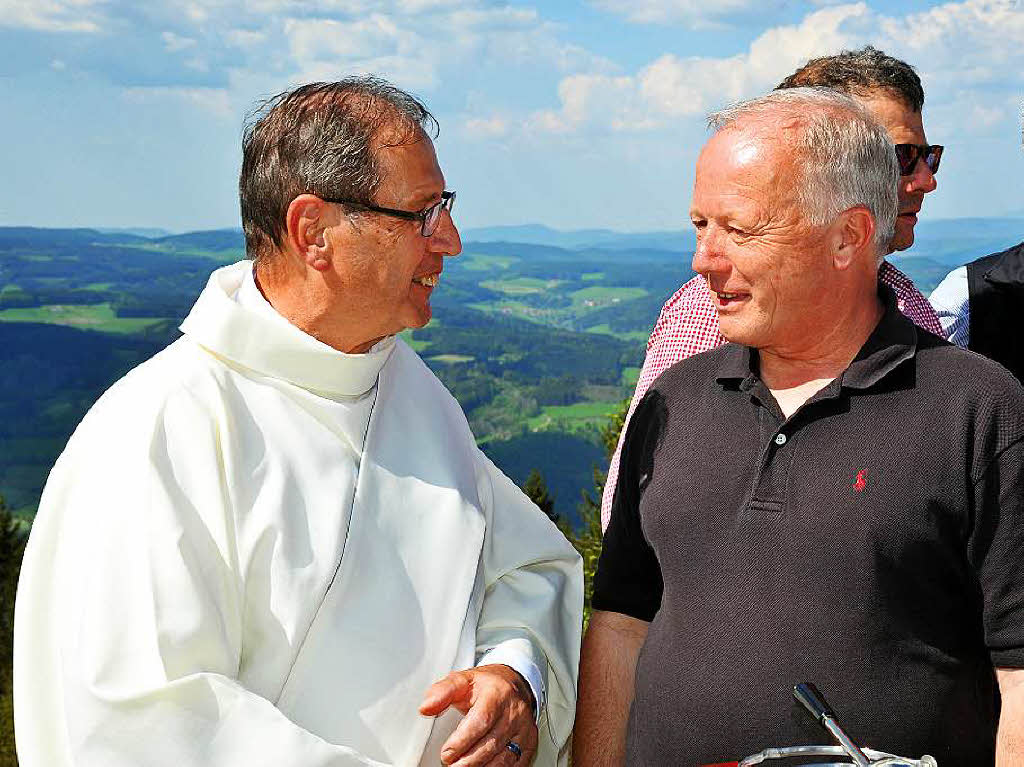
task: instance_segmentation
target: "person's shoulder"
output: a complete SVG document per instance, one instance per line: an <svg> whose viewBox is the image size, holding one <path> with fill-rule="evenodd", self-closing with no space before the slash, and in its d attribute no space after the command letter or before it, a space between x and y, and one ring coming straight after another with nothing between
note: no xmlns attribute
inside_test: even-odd
<svg viewBox="0 0 1024 767"><path fill-rule="evenodd" d="M983 256L970 262L965 266L976 268L990 266L994 266L1006 260L1017 260L1024 261L1024 241L1003 250Z"/></svg>
<svg viewBox="0 0 1024 767"><path fill-rule="evenodd" d="M742 346L730 343L726 343L679 360L670 366L653 382L651 389L657 389L663 397L670 398L698 391L706 391L708 382L715 380L721 372L724 363L734 360L737 355L742 354Z"/></svg>
<svg viewBox="0 0 1024 767"><path fill-rule="evenodd" d="M967 265L961 265L947 273L928 298L934 304L939 304L939 309L946 308L947 304L955 303L959 304L967 299Z"/></svg>
<svg viewBox="0 0 1024 767"><path fill-rule="evenodd" d="M187 337L182 337L131 370L109 387L92 406L73 435L69 447L74 443L90 442L95 437L108 444L112 435L126 436L148 432L185 403L189 403L192 410L204 390L223 387L217 379L227 370L211 354L205 353Z"/></svg>
<svg viewBox="0 0 1024 767"><path fill-rule="evenodd" d="M980 406L988 405L1008 408L1010 412L1019 413L1020 420L1024 423L1024 387L1008 369L993 360L975 352L958 346L926 332L919 332L917 354L917 386L932 386L949 403L975 403Z"/></svg>

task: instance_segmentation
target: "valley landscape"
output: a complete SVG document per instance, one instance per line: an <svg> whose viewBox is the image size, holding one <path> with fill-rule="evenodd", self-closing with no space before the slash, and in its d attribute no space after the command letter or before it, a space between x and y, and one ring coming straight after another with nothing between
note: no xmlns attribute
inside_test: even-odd
<svg viewBox="0 0 1024 767"><path fill-rule="evenodd" d="M625 234L602 230L560 232L535 225L465 230L463 255L449 260L432 300L435 318L427 327L402 333L463 406L481 448L520 485L534 468L540 470L555 500L555 513L572 526L577 526L581 492L594 489L593 468L604 469L605 453L599 432L631 393L644 356L645 342L662 303L693 274L689 266L694 243L692 231ZM221 230L169 235L157 231L9 228L0 229L0 494L26 526L34 515L48 471L84 413L113 381L179 336L177 328L214 268L243 257L241 231ZM920 223L916 247L891 259L927 294L953 266L1020 241L1024 219L962 219Z"/></svg>

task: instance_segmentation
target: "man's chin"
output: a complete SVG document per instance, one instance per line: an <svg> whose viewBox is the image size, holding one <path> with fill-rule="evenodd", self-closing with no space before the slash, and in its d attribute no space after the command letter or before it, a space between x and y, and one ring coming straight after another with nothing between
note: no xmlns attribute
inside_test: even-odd
<svg viewBox="0 0 1024 767"><path fill-rule="evenodd" d="M915 237L914 224L909 222L902 222L897 218L894 235L890 243L891 252L896 252L908 249L914 244Z"/></svg>
<svg viewBox="0 0 1024 767"><path fill-rule="evenodd" d="M405 327L408 329L416 329L425 327L430 321L432 317L432 310L428 302L425 306L417 308L414 312L413 310L406 319Z"/></svg>
<svg viewBox="0 0 1024 767"><path fill-rule="evenodd" d="M744 323L720 317L720 325L719 332L726 341L747 346L756 346L757 335L752 328L749 327Z"/></svg>

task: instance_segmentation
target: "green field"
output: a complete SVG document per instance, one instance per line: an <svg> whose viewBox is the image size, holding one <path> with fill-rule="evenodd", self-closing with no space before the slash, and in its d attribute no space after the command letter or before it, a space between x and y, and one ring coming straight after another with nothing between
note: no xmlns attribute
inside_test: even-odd
<svg viewBox="0 0 1024 767"><path fill-rule="evenodd" d="M509 280L495 280L483 281L479 283L480 287L499 292L512 296L539 293L554 289L561 283L557 280L545 280L529 277L519 277Z"/></svg>
<svg viewBox="0 0 1024 767"><path fill-rule="evenodd" d="M600 402L582 402L564 406L545 406L540 414L529 419L526 426L532 431L545 431L553 428L558 429L568 428L573 430L591 425L600 426L607 422L608 418L615 413L618 407L618 402Z"/></svg>
<svg viewBox="0 0 1024 767"><path fill-rule="evenodd" d="M95 330L112 333L129 334L137 333L151 326L163 322L164 318L123 318L117 317L109 302L91 305L49 305L27 308L13 308L0 311L0 321L51 324L70 326L88 330Z"/></svg>
<svg viewBox="0 0 1024 767"><path fill-rule="evenodd" d="M628 331L616 331L612 329L608 323L603 323L585 329L587 333L591 333L611 335L623 340L632 341L646 341L649 336L648 332L640 330Z"/></svg>
<svg viewBox="0 0 1024 767"><path fill-rule="evenodd" d="M426 358L430 361L433 361L445 364L456 364L470 362L474 360L474 356L455 354L443 354L433 356Z"/></svg>
<svg viewBox="0 0 1024 767"><path fill-rule="evenodd" d="M551 309L532 307L517 301L509 300L488 302L477 302L469 304L467 307L490 314L503 314L541 324L556 325L568 316L564 310Z"/></svg>
<svg viewBox="0 0 1024 767"><path fill-rule="evenodd" d="M598 308L633 299L641 298L647 295L647 291L641 288L629 287L618 287L592 286L575 291L569 295L573 302L573 307L577 309L584 309Z"/></svg>
<svg viewBox="0 0 1024 767"><path fill-rule="evenodd" d="M474 271L489 271L495 269L507 269L519 260L513 257L507 256L494 256L474 253L474 254L464 254L458 257L458 262L462 268Z"/></svg>
<svg viewBox="0 0 1024 767"><path fill-rule="evenodd" d="M635 387L641 372L641 368L637 367L624 367L621 374L622 385L631 389Z"/></svg>

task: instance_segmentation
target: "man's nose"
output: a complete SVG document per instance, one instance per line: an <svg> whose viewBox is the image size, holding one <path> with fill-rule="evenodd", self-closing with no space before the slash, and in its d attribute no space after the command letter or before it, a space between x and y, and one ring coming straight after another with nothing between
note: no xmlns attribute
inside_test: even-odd
<svg viewBox="0 0 1024 767"><path fill-rule="evenodd" d="M436 229L429 239L430 250L450 256L456 256L461 253L462 247L460 235L452 217L451 212L445 209Z"/></svg>
<svg viewBox="0 0 1024 767"><path fill-rule="evenodd" d="M934 191L937 187L937 179L922 156L916 164L913 172L904 181L907 193L922 193L926 194Z"/></svg>
<svg viewBox="0 0 1024 767"><path fill-rule="evenodd" d="M703 230L698 230L696 246L691 264L693 271L705 275L728 267L728 262L725 258L721 246L721 238L712 225L706 225Z"/></svg>

